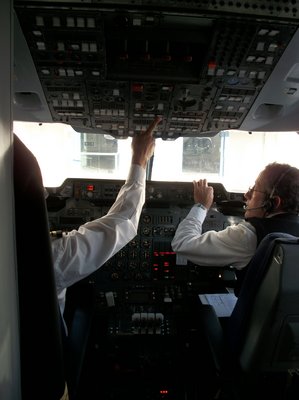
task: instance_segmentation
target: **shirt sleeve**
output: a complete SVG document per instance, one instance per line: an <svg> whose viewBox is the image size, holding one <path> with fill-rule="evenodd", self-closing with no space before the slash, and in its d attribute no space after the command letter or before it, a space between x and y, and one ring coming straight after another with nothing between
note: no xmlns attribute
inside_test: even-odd
<svg viewBox="0 0 299 400"><path fill-rule="evenodd" d="M249 223L245 221L228 227L220 231L213 230L202 233L202 226L208 211L194 205L185 219L181 221L177 228L175 235L172 241L172 247L175 252L185 257L193 263L203 266L232 266L240 270L248 264L255 252L257 243L257 239L254 227Z"/></svg>
<svg viewBox="0 0 299 400"><path fill-rule="evenodd" d="M116 200L106 215L80 226L78 230L74 230L63 236L62 238L56 239L52 242L52 249L55 275L57 290L58 294L71 285L94 272L131 240L136 236L140 216L145 199L145 169L137 165L132 165L129 172L127 180L120 190Z"/></svg>

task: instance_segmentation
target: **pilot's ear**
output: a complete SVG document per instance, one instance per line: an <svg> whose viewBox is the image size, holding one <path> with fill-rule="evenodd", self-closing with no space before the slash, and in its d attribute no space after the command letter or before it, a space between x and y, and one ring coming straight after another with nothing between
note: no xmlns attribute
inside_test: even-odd
<svg viewBox="0 0 299 400"><path fill-rule="evenodd" d="M281 197L279 196L274 196L272 197L273 207L273 211L279 210L282 206L283 205L283 201Z"/></svg>
<svg viewBox="0 0 299 400"><path fill-rule="evenodd" d="M282 205L282 199L278 196L272 196L266 200L265 199L264 206L263 206L267 214L270 214L279 210Z"/></svg>

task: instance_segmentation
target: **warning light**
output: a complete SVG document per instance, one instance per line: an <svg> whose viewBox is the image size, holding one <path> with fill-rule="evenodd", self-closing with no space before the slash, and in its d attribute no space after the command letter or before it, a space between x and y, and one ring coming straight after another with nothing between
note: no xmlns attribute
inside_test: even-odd
<svg viewBox="0 0 299 400"><path fill-rule="evenodd" d="M208 64L208 75L211 76L215 74L215 71L217 66L215 62L214 61L210 61Z"/></svg>
<svg viewBox="0 0 299 400"><path fill-rule="evenodd" d="M89 184L88 186L87 184L86 190L89 191L94 191L95 190L95 186L91 184Z"/></svg>
<svg viewBox="0 0 299 400"><path fill-rule="evenodd" d="M160 392L161 395L168 395L169 391L166 389L161 389Z"/></svg>
<svg viewBox="0 0 299 400"><path fill-rule="evenodd" d="M208 64L208 68L216 68L217 65L216 65L215 61L210 61Z"/></svg>

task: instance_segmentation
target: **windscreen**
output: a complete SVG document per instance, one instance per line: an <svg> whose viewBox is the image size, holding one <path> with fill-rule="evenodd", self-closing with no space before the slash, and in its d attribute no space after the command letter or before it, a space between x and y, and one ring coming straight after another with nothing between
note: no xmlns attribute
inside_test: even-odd
<svg viewBox="0 0 299 400"><path fill-rule="evenodd" d="M259 172L270 162L285 162L299 168L298 150L299 146L299 135L295 132L250 132L231 130L221 132L213 137L181 137L175 140L168 140L156 139L156 145L151 174L151 179L157 181L190 181L205 178L210 182L216 182L223 183L226 189L233 192L243 192L253 184ZM66 178L123 179L127 176L131 159L131 137L124 139L116 139L108 135L75 132L69 125L56 123L50 124L42 124L18 121L14 123L14 132L36 156L41 169L45 187L59 187Z"/></svg>

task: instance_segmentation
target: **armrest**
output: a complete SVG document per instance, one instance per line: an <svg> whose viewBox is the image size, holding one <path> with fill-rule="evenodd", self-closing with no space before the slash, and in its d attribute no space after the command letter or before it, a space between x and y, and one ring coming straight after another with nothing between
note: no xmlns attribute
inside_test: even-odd
<svg viewBox="0 0 299 400"><path fill-rule="evenodd" d="M68 382L70 398L72 399L76 398L76 394L79 384L86 350L91 327L92 315L93 315L92 310L85 309L81 307L75 310L71 327L68 338L68 349L67 370Z"/></svg>
<svg viewBox="0 0 299 400"><path fill-rule="evenodd" d="M220 374L221 371L223 371L223 367L225 360L225 345L224 334L222 326L218 317L215 312L214 308L210 305L202 304L199 309L199 315L202 331L208 345L212 359L216 372Z"/></svg>
<svg viewBox="0 0 299 400"><path fill-rule="evenodd" d="M66 362L67 380L70 399L76 399L77 393L79 389L81 379L81 375L91 330L95 306L94 290L93 286L84 282L78 282L78 283L67 289L66 307L64 316L67 323L68 331L68 335L66 339L66 353L65 351Z"/></svg>

